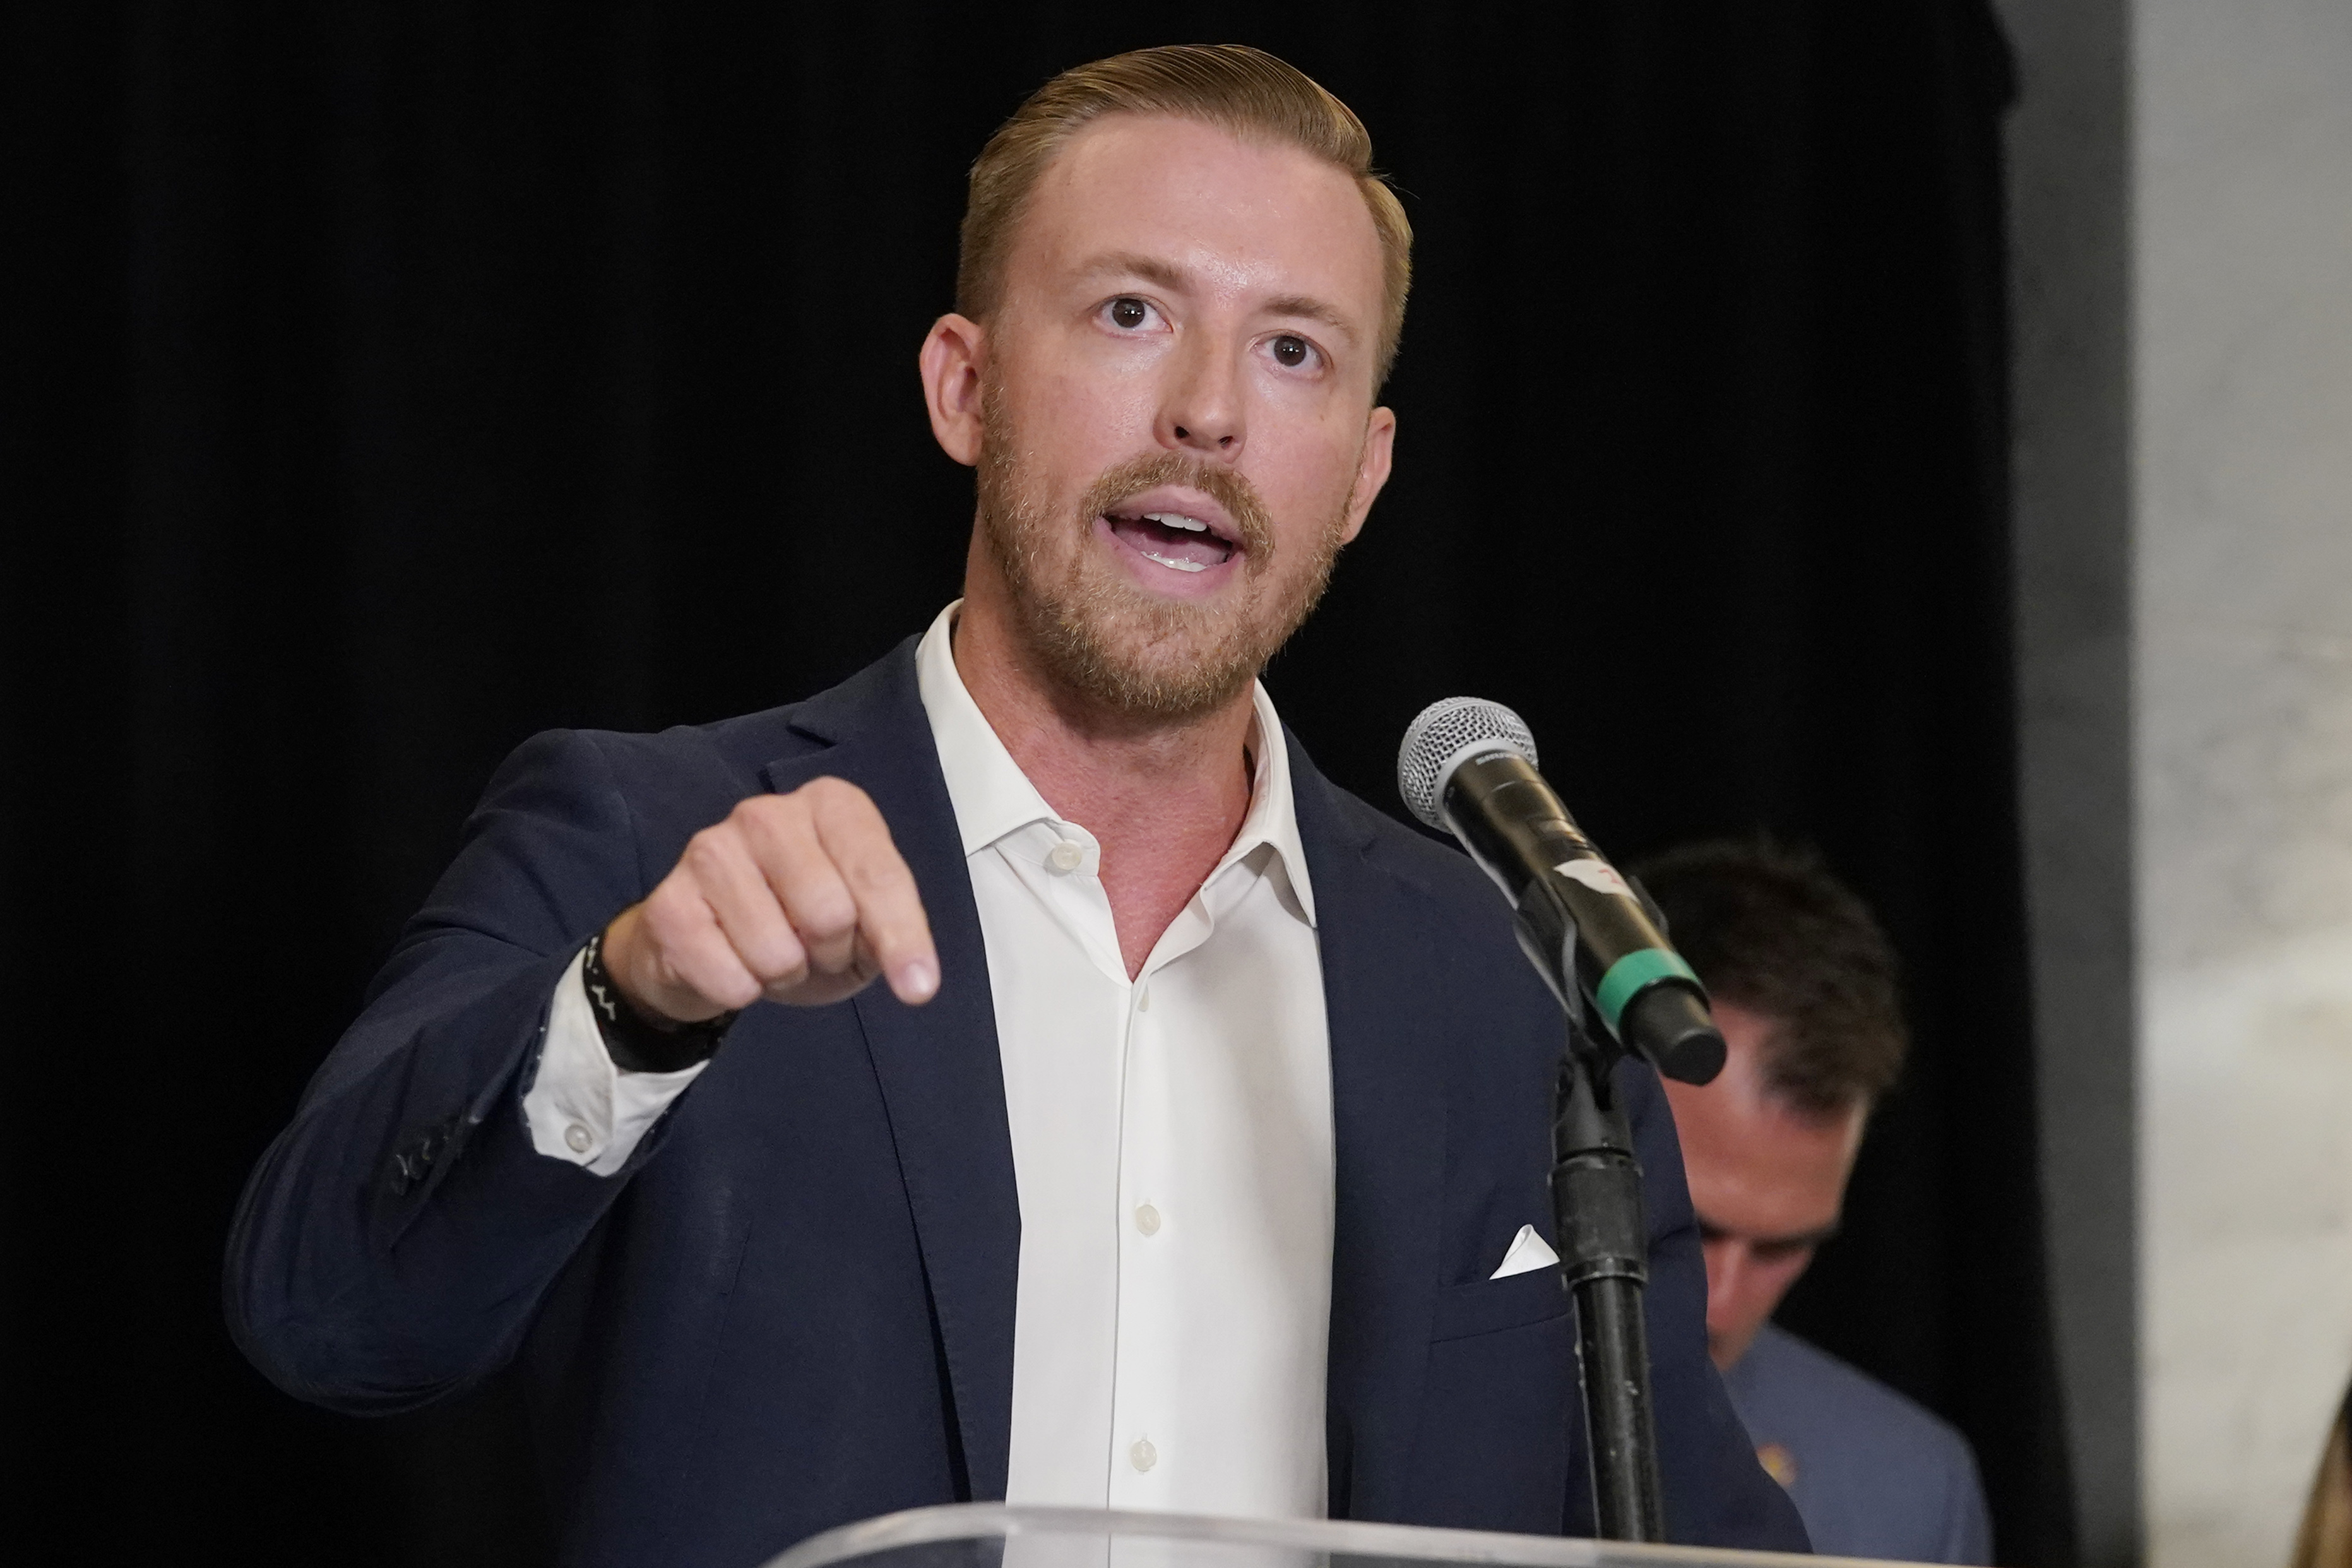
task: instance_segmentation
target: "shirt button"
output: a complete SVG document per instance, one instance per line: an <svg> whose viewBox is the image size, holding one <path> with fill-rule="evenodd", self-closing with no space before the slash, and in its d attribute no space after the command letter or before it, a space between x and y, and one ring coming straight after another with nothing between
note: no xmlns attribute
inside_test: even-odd
<svg viewBox="0 0 2352 1568"><path fill-rule="evenodd" d="M574 1153L584 1153L588 1152L593 1141L589 1130L581 1124L573 1123L567 1127L563 1134L564 1142Z"/></svg>
<svg viewBox="0 0 2352 1568"><path fill-rule="evenodd" d="M1148 1012L1150 1008L1150 994L1147 985L1139 992L1137 1002L1137 1008L1139 1012Z"/></svg>
<svg viewBox="0 0 2352 1568"><path fill-rule="evenodd" d="M1148 1203L1139 1206L1135 1212L1135 1222L1139 1230L1147 1237L1155 1235L1160 1227L1161 1216L1154 1205Z"/></svg>
<svg viewBox="0 0 2352 1568"><path fill-rule="evenodd" d="M1055 870L1065 873L1076 871L1083 865L1085 857L1084 847L1075 841L1061 840L1055 845L1048 854L1049 863Z"/></svg>
<svg viewBox="0 0 2352 1568"><path fill-rule="evenodd" d="M1148 1472L1155 1467L1158 1456L1154 1445L1148 1439L1138 1439L1130 1447L1129 1456L1133 1468L1139 1472Z"/></svg>

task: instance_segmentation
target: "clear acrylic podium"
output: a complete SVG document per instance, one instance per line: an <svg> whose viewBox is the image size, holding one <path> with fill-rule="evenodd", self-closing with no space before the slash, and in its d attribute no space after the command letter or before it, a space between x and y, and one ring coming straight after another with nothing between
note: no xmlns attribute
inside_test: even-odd
<svg viewBox="0 0 2352 1568"><path fill-rule="evenodd" d="M814 1537L771 1561L765 1568L1423 1568L1426 1565L1473 1563L1510 1565L1514 1568L1772 1568L1776 1565L1855 1563L1861 1561L1346 1521L1232 1520L1184 1515L1025 1507L978 1503L917 1509L845 1526Z"/></svg>

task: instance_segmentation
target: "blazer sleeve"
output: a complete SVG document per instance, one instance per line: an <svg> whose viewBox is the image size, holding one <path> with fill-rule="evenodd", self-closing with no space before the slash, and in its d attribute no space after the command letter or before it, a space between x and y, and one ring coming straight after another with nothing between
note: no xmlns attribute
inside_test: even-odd
<svg viewBox="0 0 2352 1568"><path fill-rule="evenodd" d="M1697 1226L1688 1194L1671 1109L1654 1072L1631 1059L1618 1068L1618 1084L1627 1099L1648 1211L1650 1274L1644 1301L1668 1540L1683 1544L1809 1552L1811 1549L1803 1524L1786 1491L1764 1471L1708 1353L1706 1337L1706 1279Z"/></svg>
<svg viewBox="0 0 2352 1568"><path fill-rule="evenodd" d="M467 825L459 854L373 984L363 1012L315 1074L290 1124L268 1148L249 1180L233 1223L223 1280L226 1316L238 1346L277 1385L303 1399L353 1413L397 1412L457 1392L500 1368L514 1354L540 1301L575 1250L662 1141L657 1124L617 1174L604 1177L535 1152L521 1108L556 985L583 942L650 886L632 812L595 738L581 732L549 732L526 742L500 768Z"/></svg>

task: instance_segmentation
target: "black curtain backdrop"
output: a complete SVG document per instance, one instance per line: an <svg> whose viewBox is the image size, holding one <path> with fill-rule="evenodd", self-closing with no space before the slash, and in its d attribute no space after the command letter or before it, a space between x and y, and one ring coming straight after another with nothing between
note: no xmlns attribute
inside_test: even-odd
<svg viewBox="0 0 2352 1568"><path fill-rule="evenodd" d="M351 1L278 11L221 5L15 7L5 45L14 295L5 308L5 883L9 1487L37 1533L89 1561L194 1552L242 1563L528 1563L544 1541L511 1392L375 1424L310 1412L268 1388L226 1343L217 1266L231 1205L505 751L547 725L662 726L773 705L835 681L923 625L958 584L971 488L928 437L913 354L949 292L963 168L994 122L1055 68L1146 42L1241 38L1291 58L1364 113L1420 231L1418 285L1391 400L1402 416L1397 477L1318 617L1268 676L1286 713L1332 775L1385 806L1402 726L1428 700L1469 690L1517 707L1590 831L1624 858L1693 835L1766 829L1818 844L1880 910L1908 962L1916 1064L1871 1134L1841 1238L1790 1301L1783 1319L1958 1421L1982 1459L2006 1563L2072 1560L2067 1481L2040 1255L2012 733L1998 124L2007 58L1984 0L1886 5L1246 5L740 8Z"/></svg>

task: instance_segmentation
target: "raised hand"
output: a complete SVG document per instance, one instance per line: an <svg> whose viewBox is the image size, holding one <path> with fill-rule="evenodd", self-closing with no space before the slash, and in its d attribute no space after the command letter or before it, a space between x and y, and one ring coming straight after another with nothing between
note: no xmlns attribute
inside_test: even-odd
<svg viewBox="0 0 2352 1568"><path fill-rule="evenodd" d="M677 865L645 900L620 913L606 930L604 963L629 1002L651 1020L691 1024L761 1000L804 1005L830 1004L854 994L879 974L904 1003L926 1003L939 987L939 963L916 885L878 810L861 788L839 779L824 776L790 793L746 798L724 820L695 835Z"/></svg>

